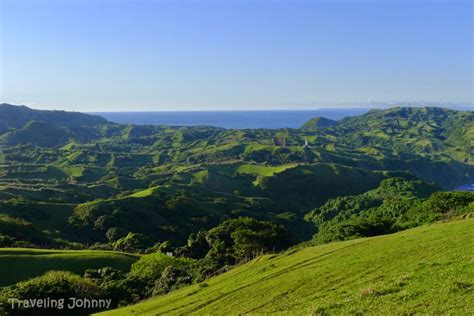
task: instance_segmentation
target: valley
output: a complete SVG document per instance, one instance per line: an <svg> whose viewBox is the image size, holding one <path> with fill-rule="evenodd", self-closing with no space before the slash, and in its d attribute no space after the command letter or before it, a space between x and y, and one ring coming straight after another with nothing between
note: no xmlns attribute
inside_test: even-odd
<svg viewBox="0 0 474 316"><path fill-rule="evenodd" d="M248 313L422 313L467 312L474 282L470 264L474 195L465 184L474 182L474 112L429 107L417 108L393 107L335 121L319 117L310 119L299 128L259 129L229 129L207 126L184 127L172 126L117 124L98 116L62 111L42 111L2 103L0 114L0 304L9 296L50 295L74 295L85 298L100 295L112 298L112 308L124 307L154 297L149 301L112 312L117 315L171 313L210 313L227 310L229 314ZM451 294L446 308L434 300L439 286ZM2 312L13 315L25 315L29 311L7 310ZM368 266L377 266L381 276L365 271ZM17 267L12 274L7 271L12 266ZM402 298L407 304L397 304Z"/></svg>

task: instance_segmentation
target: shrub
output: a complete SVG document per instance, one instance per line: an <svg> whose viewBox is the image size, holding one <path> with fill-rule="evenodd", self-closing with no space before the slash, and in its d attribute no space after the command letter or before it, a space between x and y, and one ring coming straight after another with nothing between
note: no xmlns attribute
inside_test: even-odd
<svg viewBox="0 0 474 316"><path fill-rule="evenodd" d="M1 300L6 310L7 315L64 315L66 309L69 315L86 315L98 309L84 309L76 308L72 310L67 309L67 305L71 298L82 299L105 299L104 294L96 284L90 280L79 276L69 272L61 271L51 271L39 277L27 281L21 282L3 291L1 295ZM16 298L21 300L32 299L64 300L64 308L60 309L56 307L50 308L37 308L19 309L16 306L13 310L8 302L8 298Z"/></svg>

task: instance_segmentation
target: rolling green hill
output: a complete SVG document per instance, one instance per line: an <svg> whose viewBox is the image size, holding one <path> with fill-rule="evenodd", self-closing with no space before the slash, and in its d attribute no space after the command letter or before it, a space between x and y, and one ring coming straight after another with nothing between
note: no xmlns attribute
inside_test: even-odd
<svg viewBox="0 0 474 316"><path fill-rule="evenodd" d="M229 217L249 216L278 222L281 213L293 213L301 221L307 212L336 197L361 194L378 186L388 173L410 172L425 182L435 182L440 189L450 190L474 181L473 135L474 127L474 113L467 111L456 111L438 108L395 108L371 111L367 114L334 122L323 118L311 118L301 129L261 129L229 130L206 126L194 127L142 126L113 124L99 117L78 113L55 111L37 111L23 106L0 105L0 213L8 215L17 222L26 221L41 231L47 230L55 239L91 244L110 242L105 236L109 230L120 229L122 237L127 231L145 235L151 244L168 240L181 243L192 233L209 229ZM14 241L0 246L8 247L26 242L42 248L45 244L8 232ZM306 140L310 146L302 147ZM293 221L288 228L294 229Z"/></svg>
<svg viewBox="0 0 474 316"><path fill-rule="evenodd" d="M9 145L22 144L30 144L43 147L54 147L66 143L68 139L67 131L62 128L44 122L30 121L21 129L4 134L0 139L2 141Z"/></svg>
<svg viewBox="0 0 474 316"><path fill-rule="evenodd" d="M138 260L139 256L117 252L109 251L77 251L37 249L13 248L0 248L0 287L14 284L18 282L42 275L47 271L56 270L68 271L81 274L87 269L96 269L108 266L126 271L128 271L133 263Z"/></svg>
<svg viewBox="0 0 474 316"><path fill-rule="evenodd" d="M337 122L323 117L316 117L311 119L304 124L302 125L300 129L306 131L313 131L322 128L333 126L337 124Z"/></svg>
<svg viewBox="0 0 474 316"><path fill-rule="evenodd" d="M396 107L385 110L373 110L364 115L342 119L332 130L339 136L343 136L341 141L352 146L359 146L370 145L384 147L391 146L394 151L401 152L410 150L421 154L454 155L458 152L466 152L474 146L470 142L473 138L472 132L474 127L474 112L463 112L440 108L413 108Z"/></svg>
<svg viewBox="0 0 474 316"><path fill-rule="evenodd" d="M224 315L258 314L291 314L295 315L338 314L364 314L377 315L400 314L461 314L466 315L474 313L474 267L473 263L474 253L474 218L430 225L386 236L359 239L322 245L297 248L278 255L265 255L235 269L202 283L186 287L171 293L151 299L140 304L104 313L99 315L215 314Z"/></svg>

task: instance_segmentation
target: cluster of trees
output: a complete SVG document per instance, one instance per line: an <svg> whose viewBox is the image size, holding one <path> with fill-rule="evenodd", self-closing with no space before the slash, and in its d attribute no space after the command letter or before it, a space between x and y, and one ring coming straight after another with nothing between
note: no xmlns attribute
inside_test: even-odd
<svg viewBox="0 0 474 316"><path fill-rule="evenodd" d="M40 310L11 310L7 301L10 296L24 299L49 297L54 298L85 298L106 297L112 299L111 307L124 306L152 296L166 293L185 285L202 282L211 276L224 272L232 266L249 260L264 253L281 250L290 246L291 242L287 231L283 226L267 221L261 221L247 217L226 220L216 227L209 230L190 235L187 244L181 247L174 247L168 242L160 243L149 249L152 253L143 255L137 262L133 264L131 270L127 272L109 267L96 270L87 270L82 277L66 272L51 272L40 277L19 283L0 292L0 303L4 303L4 313L14 315L55 315L56 310L52 309ZM129 233L125 237L118 239L115 243L126 250L140 248L141 239L137 234ZM93 312L89 309L78 309L74 311L77 315L84 315Z"/></svg>
<svg viewBox="0 0 474 316"><path fill-rule="evenodd" d="M51 246L55 244L54 240L42 232L36 227L30 223L24 220L16 218L0 213L0 247L25 247L33 244L40 245Z"/></svg>
<svg viewBox="0 0 474 316"><path fill-rule="evenodd" d="M207 259L211 260L220 266L231 265L251 259L261 252L278 251L291 245L291 239L288 232L283 226L267 221L259 221L255 219L247 217L241 217L236 219L230 219L225 221L216 227L208 231L202 231L195 234L191 234L186 245L176 249L176 255L183 257L187 257L197 259Z"/></svg>
<svg viewBox="0 0 474 316"><path fill-rule="evenodd" d="M449 219L474 211L474 193L457 191L439 192L437 187L416 179L397 178L383 180L378 188L360 195L341 197L330 200L320 207L313 210L306 216L307 221L312 221L318 228L313 240L318 243L379 235L391 233L440 220Z"/></svg>

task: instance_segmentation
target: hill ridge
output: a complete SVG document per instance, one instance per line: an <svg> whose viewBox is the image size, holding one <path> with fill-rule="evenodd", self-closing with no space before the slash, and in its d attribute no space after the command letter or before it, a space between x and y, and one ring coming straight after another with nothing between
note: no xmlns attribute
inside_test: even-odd
<svg viewBox="0 0 474 316"><path fill-rule="evenodd" d="M14 105L6 103L2 103L0 106L0 133L12 128L22 128L30 121L40 121L60 127L94 126L104 124L113 124L102 117L97 115L86 114L81 112L75 112L59 110L39 110L30 108L24 105Z"/></svg>

